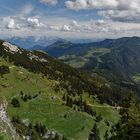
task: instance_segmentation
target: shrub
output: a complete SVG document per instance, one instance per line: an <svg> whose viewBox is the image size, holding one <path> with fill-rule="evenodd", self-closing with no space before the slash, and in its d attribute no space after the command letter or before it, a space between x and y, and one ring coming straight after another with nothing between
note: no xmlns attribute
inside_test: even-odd
<svg viewBox="0 0 140 140"><path fill-rule="evenodd" d="M20 105L19 101L15 98L13 98L11 102L11 103L13 106L14 107L20 107Z"/></svg>

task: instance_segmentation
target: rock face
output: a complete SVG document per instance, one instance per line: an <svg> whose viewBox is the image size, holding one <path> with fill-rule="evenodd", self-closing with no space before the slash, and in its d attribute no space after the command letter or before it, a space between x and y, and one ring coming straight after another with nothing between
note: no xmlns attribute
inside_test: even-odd
<svg viewBox="0 0 140 140"><path fill-rule="evenodd" d="M5 46L5 50L8 51L12 52L10 53L15 53L20 52L20 49L15 45L10 44L9 42L3 42L3 44L1 45Z"/></svg>
<svg viewBox="0 0 140 140"><path fill-rule="evenodd" d="M18 140L19 138L11 122L11 121L8 116L6 112L8 103L5 101L4 102L0 104L0 127L1 125L0 130L1 132L8 133L6 132L10 133L11 137L12 140Z"/></svg>

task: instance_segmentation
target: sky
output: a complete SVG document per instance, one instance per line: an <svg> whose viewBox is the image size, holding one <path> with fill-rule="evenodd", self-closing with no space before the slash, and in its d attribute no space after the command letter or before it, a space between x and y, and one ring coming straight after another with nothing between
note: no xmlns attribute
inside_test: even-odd
<svg viewBox="0 0 140 140"><path fill-rule="evenodd" d="M0 38L8 38L16 36L21 37L33 36L38 37L46 36L47 37L57 37L67 39L94 39L113 38L117 38L127 36L140 36L140 0L0 0Z"/></svg>

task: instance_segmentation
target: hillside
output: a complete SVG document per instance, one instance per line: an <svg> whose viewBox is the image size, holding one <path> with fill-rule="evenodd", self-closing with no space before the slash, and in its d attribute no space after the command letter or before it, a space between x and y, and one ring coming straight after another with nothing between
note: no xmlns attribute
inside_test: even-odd
<svg viewBox="0 0 140 140"><path fill-rule="evenodd" d="M89 115L85 112L78 111L78 106L75 106L76 109L71 108L64 105L64 101L62 100L62 96L67 93L64 90L57 92L54 89L54 85L55 81L47 79L48 78L43 78L41 74L35 74L30 72L25 69L14 66L13 65L8 63L3 60L2 59L0 64L4 65L9 66L10 69L10 73L5 75L4 76L1 80L0 93L1 96L5 96L9 102L8 111L9 116L12 118L18 114L18 117L22 120L26 120L29 122L35 122L33 123L39 122L46 125L46 127L50 129L55 130L61 134L63 134L67 137L78 139L83 139L87 138L89 133L92 126L96 121L96 117ZM83 97L87 102L92 104L93 106L93 110L96 110L97 114L101 114L104 119L100 122L99 123L101 135L102 138L105 132L106 131L104 130L109 128L104 121L108 120L111 125L117 122L119 118L119 115L117 111L113 108L106 105L102 105L97 102L97 104L91 97L90 99L86 93ZM40 92L42 94L39 94L37 98L28 100L29 101L24 101L22 98L21 91L26 95L34 96ZM20 103L20 107L15 107L11 104L11 100L16 97ZM80 97L76 96L77 100Z"/></svg>
<svg viewBox="0 0 140 140"><path fill-rule="evenodd" d="M56 140L67 139L84 140L92 136L91 135L94 127L99 133L100 140L105 140L106 131L109 138L113 137L113 131L112 129L119 121L121 117L119 113L122 113L118 110L125 108L129 108L131 99L133 97L133 93L127 89L110 82L103 77L97 75L91 76L67 65L51 57L46 53L41 51L33 51L33 52L22 49L5 41L0 41L0 73L1 77L0 82L0 101L1 111L0 121L1 125L0 136L1 139L19 139L28 138L40 140L47 138ZM13 135L13 138L10 136Z"/></svg>
<svg viewBox="0 0 140 140"><path fill-rule="evenodd" d="M84 53L85 52L86 52L99 43L71 43L70 41L60 40L59 40L57 41L53 44L49 46L46 46L48 47L42 49L43 51L47 51L51 56L58 57L65 55L71 55L75 54L76 55L80 55Z"/></svg>
<svg viewBox="0 0 140 140"><path fill-rule="evenodd" d="M140 138L140 130L139 132L140 124L140 102L137 100L133 100L130 102L130 106L129 109L127 109L121 113L122 117L122 118L118 124L117 124L112 132L113 136L112 134L111 140L118 140L118 139L122 140L126 139L130 139L134 140L137 139L139 140Z"/></svg>
<svg viewBox="0 0 140 140"><path fill-rule="evenodd" d="M95 123L97 124L100 133L100 137L102 140L105 134L106 130L111 131L111 126L117 123L120 117L119 113L114 106L107 105L106 103L113 105L113 101L124 105L124 98L129 92L123 89L116 87L110 83L106 83L105 79L95 77L91 78L87 75L58 61L48 56L46 53L38 51L33 52L29 52L7 42L1 41L0 50L0 72L1 76L0 83L0 92L1 100L3 103L6 99L8 103L6 113L4 108L2 103L1 104L5 113L5 118L10 118L12 120L12 124L5 124L0 116L0 122L3 123L2 132L0 136L3 138L8 139L11 137L12 132L8 125L13 125L16 131L15 135L21 139L25 136L29 136L29 131L31 138L35 137L42 140L42 136L58 137L54 139L62 139L62 137L69 139L73 138L77 140L83 140L87 139L92 128ZM119 90L120 92L115 92L115 90Z"/></svg>
<svg viewBox="0 0 140 140"><path fill-rule="evenodd" d="M102 100L102 102L107 102L111 104L112 101L116 101L120 103L121 104L123 97L127 94L127 90L125 90L118 86L112 83L106 82L108 81L104 78L96 75L92 77L89 75L80 71L60 62L57 60L49 56L45 53L40 51L36 51L32 52L19 48L16 46L2 41L1 44L0 56L7 58L8 56L9 61L14 63L14 65L19 66L20 66L29 70L30 71L37 73L42 73L44 77L45 76L52 80L54 80L58 81L56 85L55 86L56 90L61 90L62 88L66 89L68 93L74 96L77 94L80 95L84 92L88 92L89 95L97 95L98 98ZM10 46L13 49L9 49ZM120 91L119 93L116 91Z"/></svg>
<svg viewBox="0 0 140 140"><path fill-rule="evenodd" d="M89 61L81 68L85 69L94 70L94 69L103 70L113 74L118 77L126 80L130 78L131 79L134 75L139 73L140 71L140 57L139 59L140 51L140 38L134 37L132 38L123 38L116 40L111 44L107 47L101 48L96 50L96 49L91 51L90 53L93 51L92 55L90 56ZM95 61L92 61L92 59L95 59Z"/></svg>
<svg viewBox="0 0 140 140"><path fill-rule="evenodd" d="M86 44L74 44L67 42L68 43L57 42L50 46L46 48L47 52L51 55L58 58L67 64L72 65L70 66L75 67L81 69L90 73L93 75L96 73L102 76L107 78L109 81L114 82L121 83L121 85L124 85L129 82L131 87L133 82L139 83L140 63L140 57L139 59L140 51L140 38L138 37L123 37L125 38L113 39L107 39L103 41L99 42L92 43Z"/></svg>

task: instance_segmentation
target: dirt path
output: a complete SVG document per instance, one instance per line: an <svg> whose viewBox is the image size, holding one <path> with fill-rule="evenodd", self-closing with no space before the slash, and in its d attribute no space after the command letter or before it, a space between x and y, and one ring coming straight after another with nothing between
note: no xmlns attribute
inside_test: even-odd
<svg viewBox="0 0 140 140"><path fill-rule="evenodd" d="M111 108L115 109L115 107L107 105L105 106L101 106L99 105L87 104L94 107L103 108Z"/></svg>

